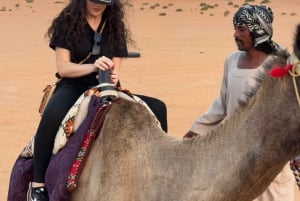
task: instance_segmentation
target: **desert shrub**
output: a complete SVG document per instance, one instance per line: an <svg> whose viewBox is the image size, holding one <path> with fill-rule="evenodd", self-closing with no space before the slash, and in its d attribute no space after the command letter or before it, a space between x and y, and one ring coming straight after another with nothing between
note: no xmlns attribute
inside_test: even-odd
<svg viewBox="0 0 300 201"><path fill-rule="evenodd" d="M228 16L230 14L230 10L229 12L228 10L224 12L224 17Z"/></svg>

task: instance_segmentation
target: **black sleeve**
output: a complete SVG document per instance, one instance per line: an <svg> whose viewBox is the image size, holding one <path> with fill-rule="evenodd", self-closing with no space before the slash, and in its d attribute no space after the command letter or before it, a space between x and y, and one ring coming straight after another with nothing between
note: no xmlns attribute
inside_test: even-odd
<svg viewBox="0 0 300 201"><path fill-rule="evenodd" d="M54 51L56 47L64 48L65 49L69 49L70 51L70 47L67 44L67 43L62 35L58 35L60 36L53 37L50 42L49 47L53 49Z"/></svg>
<svg viewBox="0 0 300 201"><path fill-rule="evenodd" d="M117 48L114 54L114 57L127 57L128 55L128 51L126 41L123 41L123 42L120 48Z"/></svg>

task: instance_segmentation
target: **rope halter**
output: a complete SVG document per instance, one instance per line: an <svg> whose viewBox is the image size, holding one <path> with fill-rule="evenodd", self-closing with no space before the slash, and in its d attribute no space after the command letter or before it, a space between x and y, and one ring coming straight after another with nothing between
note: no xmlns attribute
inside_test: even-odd
<svg viewBox="0 0 300 201"><path fill-rule="evenodd" d="M296 83L296 78L300 76L300 62L296 55L293 54L289 56L289 57L287 60L287 64L283 67L276 67L272 68L269 72L269 75L272 77L280 77L285 76L288 72L290 76L292 76L293 83L297 99L299 107L300 107L300 97L298 89Z"/></svg>

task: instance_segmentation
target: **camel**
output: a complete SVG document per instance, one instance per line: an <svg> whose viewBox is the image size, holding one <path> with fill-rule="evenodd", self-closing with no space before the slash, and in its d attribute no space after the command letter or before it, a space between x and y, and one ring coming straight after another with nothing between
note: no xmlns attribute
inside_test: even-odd
<svg viewBox="0 0 300 201"><path fill-rule="evenodd" d="M258 86L250 93L247 102L240 102L240 107L232 117L228 119L220 126L204 136L197 136L189 140L179 139L166 134L159 128L152 115L142 105L126 100L120 99L113 105L106 117L101 131L92 148L80 178L78 187L71 194L71 201L160 201L250 201L262 193L289 160L300 154L300 110L291 76L287 75L276 78L271 77L267 74L257 76ZM294 48L294 54L300 59L300 25L298 25ZM275 59L265 65L266 73L275 65L285 65L285 61ZM297 80L297 88L300 88L299 80Z"/></svg>
<svg viewBox="0 0 300 201"><path fill-rule="evenodd" d="M76 156L76 149L81 137L77 135L71 138L66 147L53 157L53 163L49 165L51 170L46 176L46 180L49 184L58 178L58 183L52 183L58 190L52 192L53 200L87 201L170 201L250 201L262 193L289 160L300 154L300 99L298 93L300 84L297 78L300 73L300 23L297 29L294 46L294 53L288 58L291 65L285 65L287 56L283 55L264 64L266 72L274 70L276 65L281 65L280 77L271 77L266 73L257 76L258 84L248 96L248 101L240 101L240 108L222 124L204 136L196 136L186 140L173 137L163 132L152 113L142 104L119 97L108 97L113 103L109 105L106 116L100 116L105 122L93 117L94 109L101 105L97 98L93 97L88 110L89 114L85 121L90 122L90 120L101 122L102 128L94 141L75 189L69 194L66 190L66 182L64 172L69 170L66 161L73 161L71 156ZM13 167L8 197L9 201L24 200L29 183L32 179L32 158L19 157ZM84 130L88 123L84 124L80 129ZM100 97L107 101L106 97Z"/></svg>

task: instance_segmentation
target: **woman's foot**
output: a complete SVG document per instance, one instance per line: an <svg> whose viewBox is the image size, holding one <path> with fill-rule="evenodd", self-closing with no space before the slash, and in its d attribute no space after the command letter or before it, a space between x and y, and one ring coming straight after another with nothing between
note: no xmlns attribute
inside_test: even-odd
<svg viewBox="0 0 300 201"><path fill-rule="evenodd" d="M27 200L32 201L49 201L49 198L47 189L44 187L35 187L37 188L32 187L31 190L30 194L29 195L29 199Z"/></svg>

